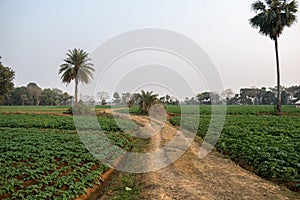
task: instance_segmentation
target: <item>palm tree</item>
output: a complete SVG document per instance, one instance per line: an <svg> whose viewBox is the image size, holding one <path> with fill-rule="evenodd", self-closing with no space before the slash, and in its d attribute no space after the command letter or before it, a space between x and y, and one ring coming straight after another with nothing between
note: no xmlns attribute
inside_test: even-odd
<svg viewBox="0 0 300 200"><path fill-rule="evenodd" d="M155 104L158 100L157 98L158 96L157 94L153 94L153 91L149 92L150 91L144 92L146 91L142 90L140 96L140 101L139 106L140 104L139 112L142 114L148 114L149 112L150 107Z"/></svg>
<svg viewBox="0 0 300 200"><path fill-rule="evenodd" d="M254 2L251 7L253 11L254 11L258 14L249 20L251 26L255 28L259 28L259 32L264 35L269 36L275 43L276 62L277 74L277 112L281 114L281 102L280 79L279 57L278 52L278 39L280 35L283 31L284 27L290 27L296 20L296 16L298 4L295 0L290 1L288 0L264 0L264 2L258 0L258 1Z"/></svg>
<svg viewBox="0 0 300 200"><path fill-rule="evenodd" d="M81 49L74 48L73 50L69 50L66 54L67 56L68 57L64 59L64 64L60 65L59 74L63 74L61 76L62 82L68 84L73 80L75 80L75 101L76 107L78 104L78 84L79 82L86 83L86 84L90 82L93 77L93 72L95 71L93 67L92 68L93 64L88 62L92 59L88 58L88 53L84 51Z"/></svg>

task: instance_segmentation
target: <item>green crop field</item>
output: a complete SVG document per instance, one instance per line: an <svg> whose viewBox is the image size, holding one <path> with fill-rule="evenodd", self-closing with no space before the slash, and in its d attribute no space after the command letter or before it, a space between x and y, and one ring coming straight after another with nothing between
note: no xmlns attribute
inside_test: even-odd
<svg viewBox="0 0 300 200"><path fill-rule="evenodd" d="M282 108L286 112L286 116L274 116L267 113L272 113L272 106L229 106L227 111L231 114L227 114L225 124L216 146L219 151L227 155L232 159L261 176L270 180L287 185L291 189L299 191L300 185L300 120L299 109L296 109L291 106L286 106ZM170 122L176 126L181 125L184 129L193 130L198 129L197 134L202 137L205 137L210 121L210 115L206 114L200 115L200 119L192 116L185 117L182 121L180 116L171 117ZM178 107L172 106L167 109L174 112L179 111ZM199 110L208 109L205 107Z"/></svg>
<svg viewBox="0 0 300 200"><path fill-rule="evenodd" d="M60 113L60 114L67 110L68 107L64 106L0 106L0 113L31 113L35 112L44 113Z"/></svg>
<svg viewBox="0 0 300 200"><path fill-rule="evenodd" d="M256 115L273 114L274 112L274 106L268 105L227 105L226 108L226 114L229 115ZM196 114L200 113L200 115L207 115L211 114L211 106L207 105L167 105L166 108L167 112L175 114L190 114L188 115ZM300 115L300 109L295 109L294 106L288 105L283 105L282 107L282 111L287 114L290 115ZM134 114L138 113L139 108L137 107L139 106L133 106L133 107L129 109L125 106L123 110L118 110L117 112L125 113L130 112L128 113ZM224 111L224 106L216 105L214 105L214 113L216 114L225 112Z"/></svg>
<svg viewBox="0 0 300 200"><path fill-rule="evenodd" d="M236 105L227 105L226 108L226 114L229 115L257 115L270 114L274 113L274 106L266 105L240 105L242 106ZM180 106L176 105L168 105L167 104L166 109L169 113L181 114L196 114L200 113L200 115L204 115L211 114L211 106L205 105L184 105ZM300 109L295 109L295 107L293 106L289 106L285 105L283 106L282 107L282 111L290 115L296 115L300 114ZM214 113L218 115L218 112L223 112L224 106L216 105L214 105Z"/></svg>
<svg viewBox="0 0 300 200"><path fill-rule="evenodd" d="M0 114L0 199L71 199L77 197L81 194L85 193L85 189L91 187L95 184L100 183L100 175L110 168L102 164L88 152L77 134L72 116L61 116L45 114L35 114L38 112L43 111L48 113L50 109L57 113L61 108L30 107L24 108L28 114L14 114L18 108L10 107L2 110L4 114ZM132 148L132 139L130 135L126 133L126 130L134 130L137 126L132 122L121 119L118 120L118 125L113 118L109 117L97 116L99 124L109 140L114 144L128 150ZM91 130L87 119L85 126Z"/></svg>
<svg viewBox="0 0 300 200"><path fill-rule="evenodd" d="M0 107L0 199L71 199L85 193L86 189L101 182L100 175L109 169L89 153L80 139L75 126L73 117L69 115L61 115L68 107L36 107L32 106L16 107ZM299 191L300 181L300 110L290 106L283 106L284 116L273 116L274 106L227 106L226 121L221 135L216 145L217 150L261 176L270 180L287 185L291 189ZM174 125L190 130L197 130L197 134L201 137L205 136L210 122L211 112L211 106L166 106L167 111L173 114L169 121ZM116 121L112 116L97 116L99 124L109 140L114 144L127 150L131 149L136 138L132 138L129 132L137 130L137 125L133 122L121 118ZM89 121L89 116L81 117L80 130L98 130ZM132 114L138 112L138 106L128 109ZM98 106L95 110L109 109L109 106ZM200 110L200 120L195 116ZM216 115L221 107L216 106ZM118 108L117 112L128 112ZM180 114L185 115L183 122Z"/></svg>
<svg viewBox="0 0 300 200"><path fill-rule="evenodd" d="M4 114L0 115L0 127L17 128L34 128L53 129L76 130L75 124L72 116L60 116L41 114ZM128 129L135 129L137 125L131 121L123 120L118 120L117 124L113 117L108 117L98 116L97 118L102 129L106 131L118 131ZM95 124L90 124L89 119L91 118L85 117L81 117L83 122L80 128L97 129L98 125L95 127Z"/></svg>
<svg viewBox="0 0 300 200"><path fill-rule="evenodd" d="M29 113L37 113L42 114L40 113L55 114L61 114L67 110L71 106L0 106L0 113L16 113L20 114ZM97 111L101 111L104 109L108 109L112 107L110 106L95 106L95 110Z"/></svg>

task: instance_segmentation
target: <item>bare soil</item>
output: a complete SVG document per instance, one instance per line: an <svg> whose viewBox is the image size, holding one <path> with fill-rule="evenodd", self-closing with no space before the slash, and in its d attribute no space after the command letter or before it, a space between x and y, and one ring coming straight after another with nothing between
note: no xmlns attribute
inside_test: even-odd
<svg viewBox="0 0 300 200"><path fill-rule="evenodd" d="M170 166L158 171L144 174L144 188L141 194L141 199L201 199L205 200L224 199L263 199L267 200L271 199L275 200L292 199L300 199L300 195L263 179L252 173L240 167L230 160L225 158L217 152L211 152L204 159L199 159L197 155L198 143L194 142L189 150L175 162Z"/></svg>

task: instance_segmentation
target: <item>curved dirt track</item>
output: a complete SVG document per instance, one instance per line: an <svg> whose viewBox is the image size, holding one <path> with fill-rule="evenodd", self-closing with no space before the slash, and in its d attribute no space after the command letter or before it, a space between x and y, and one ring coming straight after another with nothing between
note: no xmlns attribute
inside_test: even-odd
<svg viewBox="0 0 300 200"><path fill-rule="evenodd" d="M204 200L220 200L224 199L233 200L245 199L258 200L296 200L300 199L300 195L280 186L263 179L252 173L242 168L229 159L226 158L217 152L212 152L202 159L198 158L199 149L202 139L196 138L186 152L176 161L167 167L157 171L142 174L142 183L144 186L140 194L140 199L153 200L169 200L173 199ZM177 131L172 125L165 123L161 131L151 138L150 150L154 150L172 141ZM151 126L149 117L132 115L129 117L143 127ZM153 163L147 163L150 165Z"/></svg>

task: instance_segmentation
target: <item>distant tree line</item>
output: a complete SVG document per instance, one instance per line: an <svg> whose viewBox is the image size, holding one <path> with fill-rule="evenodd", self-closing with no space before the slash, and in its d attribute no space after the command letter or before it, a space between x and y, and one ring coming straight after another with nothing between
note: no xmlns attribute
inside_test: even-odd
<svg viewBox="0 0 300 200"><path fill-rule="evenodd" d="M278 101L277 94L278 90L276 85L276 87L267 89L268 88L263 87L259 89L257 88L244 88L240 89L240 93L229 99L227 97L226 102L228 104L233 104L254 105L277 105ZM293 104L300 99L300 84L299 86L283 87L282 86L280 90L281 92L281 103L284 105L289 105Z"/></svg>
<svg viewBox="0 0 300 200"><path fill-rule="evenodd" d="M213 104L242 105L277 105L277 87L271 87L267 89L266 87L258 88L253 87L249 88L241 88L239 93L234 93L232 89L227 89L220 93L212 92L207 92L199 93L192 97L185 97L185 100L180 101L175 97L167 94L163 96L156 96L159 102L165 105L177 105L181 104L190 105L209 105ZM121 105L131 107L140 103L142 98L142 93L131 93L127 92L119 94L118 92L114 92L111 101L109 101L109 94L106 92L98 92L95 97L87 95L80 95L80 101L91 104L98 104L104 105L108 104L117 105ZM281 99L283 105L291 105L300 99L300 84L299 86L281 87Z"/></svg>
<svg viewBox="0 0 300 200"><path fill-rule="evenodd" d="M129 107L131 107L135 105L139 105L139 104L144 97L148 97L146 99L150 96L149 98L153 96L151 95L155 95L155 99L156 99L161 103L168 105L177 105L180 103L178 99L167 94L167 95L160 97L157 96L159 95L154 94L141 91L141 93L133 93L127 92L121 94L121 96L118 92L114 92L112 101L109 103L116 105L126 105ZM109 99L109 96L107 92L98 92L96 96L96 100L97 102L101 102L101 105L105 105L109 102L106 101ZM85 99L89 99L90 102L92 98L93 97L85 98Z"/></svg>
<svg viewBox="0 0 300 200"><path fill-rule="evenodd" d="M277 105L277 90L278 92L277 86L273 88L272 87L268 88L263 87L259 89L260 88L241 88L238 94L234 93L232 89L228 89L219 94L212 92L205 92L197 94L195 97L186 97L182 104L190 105L201 104L207 105L214 104L240 105ZM300 84L299 86L281 87L281 100L283 105L293 105L296 101L300 100Z"/></svg>
<svg viewBox="0 0 300 200"><path fill-rule="evenodd" d="M49 89L51 88L42 89L35 83L31 82L26 86L14 87L13 79L15 78L15 73L10 67L4 66L1 62L1 55L0 57L0 105L49 105L54 106L67 105L71 105L72 96L69 95L69 94L58 89Z"/></svg>
<svg viewBox="0 0 300 200"><path fill-rule="evenodd" d="M67 93L55 88L53 89L48 88L42 89L35 83L30 83L26 86L16 87L14 88L8 93L4 96L4 100L2 104L7 105L37 105L58 106L62 106L71 105L72 96L71 96Z"/></svg>

